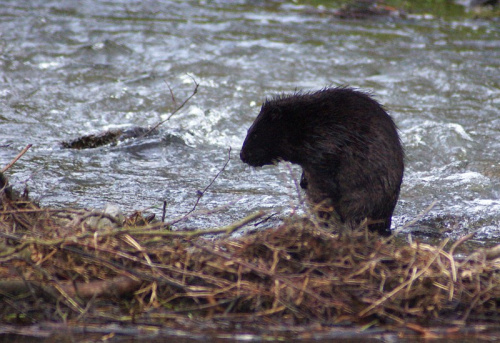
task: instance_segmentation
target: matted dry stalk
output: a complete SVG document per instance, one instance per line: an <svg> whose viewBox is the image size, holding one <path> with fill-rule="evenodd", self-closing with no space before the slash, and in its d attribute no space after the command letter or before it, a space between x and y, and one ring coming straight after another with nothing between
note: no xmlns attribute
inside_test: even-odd
<svg viewBox="0 0 500 343"><path fill-rule="evenodd" d="M42 209L27 200L16 200L3 196L1 200L0 223L0 310L4 323L23 321L38 322L43 320L92 322L113 321L131 323L162 324L184 318L236 321L271 321L297 324L316 322L332 324L342 322L365 324L373 322L420 327L438 322L459 325L476 321L500 323L500 261L497 247L470 252L462 251L460 257L454 253L461 241L452 243L445 240L438 246L418 243L404 244L383 240L375 234L362 230L339 236L315 225L306 218L291 218L278 228L258 232L236 239L228 235L263 214L257 213L229 226L206 231L173 231L163 223L138 226L131 219L123 227L93 228L82 218L89 215L85 211ZM222 234L218 239L204 239L206 232Z"/></svg>

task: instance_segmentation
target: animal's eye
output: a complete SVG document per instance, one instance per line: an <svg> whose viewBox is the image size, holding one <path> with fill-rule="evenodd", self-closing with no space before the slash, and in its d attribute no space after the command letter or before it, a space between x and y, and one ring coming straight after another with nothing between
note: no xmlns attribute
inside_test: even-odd
<svg viewBox="0 0 500 343"><path fill-rule="evenodd" d="M257 132L253 132L251 135L251 138L255 140L258 139L258 135L259 136Z"/></svg>

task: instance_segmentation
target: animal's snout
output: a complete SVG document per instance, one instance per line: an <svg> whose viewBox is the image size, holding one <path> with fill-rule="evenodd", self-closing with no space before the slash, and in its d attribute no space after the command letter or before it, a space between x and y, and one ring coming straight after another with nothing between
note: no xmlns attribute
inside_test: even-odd
<svg viewBox="0 0 500 343"><path fill-rule="evenodd" d="M242 149L240 152L240 158L243 162L247 163L247 153Z"/></svg>

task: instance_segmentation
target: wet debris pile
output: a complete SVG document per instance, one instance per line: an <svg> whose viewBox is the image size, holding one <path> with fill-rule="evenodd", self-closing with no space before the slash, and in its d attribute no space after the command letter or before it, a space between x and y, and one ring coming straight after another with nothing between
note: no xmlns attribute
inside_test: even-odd
<svg viewBox="0 0 500 343"><path fill-rule="evenodd" d="M107 323L112 322L153 325L201 320L247 323L259 322L297 325L310 323L367 325L464 325L471 322L500 323L500 246L469 252L462 250L462 241L454 242L443 241L439 247L415 242L397 244L390 238L382 238L365 230L340 236L329 232L305 218L291 218L282 226L237 238L230 237L230 233L259 217L258 213L229 226L205 231L174 231L165 223L148 223L137 213L122 221L109 216L109 225L94 227L89 219L101 214L80 210L44 209L29 201L2 192L0 203L0 317L3 324L29 324L45 321L72 323ZM203 237L206 233L219 234L217 239Z"/></svg>
<svg viewBox="0 0 500 343"><path fill-rule="evenodd" d="M108 145L113 146L128 139L132 139L146 136L150 134L158 134L158 130L154 128L136 127L125 129L114 129L108 130L94 134L85 135L70 141L65 141L60 144L64 148L81 150L82 149L92 149Z"/></svg>

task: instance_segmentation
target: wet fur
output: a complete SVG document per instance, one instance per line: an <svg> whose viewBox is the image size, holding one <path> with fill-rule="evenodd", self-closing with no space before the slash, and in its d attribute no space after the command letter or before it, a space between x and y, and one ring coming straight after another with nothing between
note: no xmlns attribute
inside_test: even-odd
<svg viewBox="0 0 500 343"><path fill-rule="evenodd" d="M391 218L398 198L404 170L404 154L395 124L380 104L365 93L348 88L329 88L311 93L297 93L290 95L282 95L265 101L257 118L249 129L240 154L242 161L252 166L261 166L283 160L300 165L304 169L300 185L306 189L307 198L314 204L325 203L331 205L344 223L355 225L367 218L371 230L386 234L390 233Z"/></svg>

